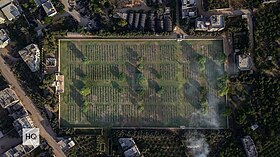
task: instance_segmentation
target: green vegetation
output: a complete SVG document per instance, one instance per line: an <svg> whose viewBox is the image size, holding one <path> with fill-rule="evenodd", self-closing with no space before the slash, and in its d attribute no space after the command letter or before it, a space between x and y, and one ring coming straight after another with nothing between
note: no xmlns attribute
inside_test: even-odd
<svg viewBox="0 0 280 157"><path fill-rule="evenodd" d="M175 41L162 41L114 40L88 40L80 41L60 40L61 66L61 73L65 75L65 93L61 95L61 124L66 127L81 126L97 127L104 126L118 126L121 124L125 126L171 126L190 125L187 118L194 112L200 111L204 114L213 113L208 106L208 94L216 102L224 103L224 97L217 96L217 79L215 78L223 75L223 64L218 62L218 58L212 56L218 56L218 53L222 53L222 41L215 40L211 41L183 41L179 43ZM203 55L201 47L210 47L214 47L206 51L210 54ZM226 124L223 118L219 125L223 128ZM204 127L213 127L203 123ZM125 123L121 123L122 119L128 121ZM211 94L208 90L211 85ZM85 57L87 64L84 64ZM86 116L78 116L82 114Z"/></svg>
<svg viewBox="0 0 280 157"><path fill-rule="evenodd" d="M255 34L255 38L256 42L255 47L255 64L257 68L262 70L266 72L266 73L270 75L274 75L279 74L280 67L279 65L280 49L279 47L280 37L279 31L274 31L279 29L279 23L280 13L279 2L277 3L271 4L259 9L256 15L256 19ZM267 59L270 55L272 58L272 60Z"/></svg>
<svg viewBox="0 0 280 157"><path fill-rule="evenodd" d="M209 10L224 8L229 8L229 0L203 0L203 5L204 9L208 11Z"/></svg>

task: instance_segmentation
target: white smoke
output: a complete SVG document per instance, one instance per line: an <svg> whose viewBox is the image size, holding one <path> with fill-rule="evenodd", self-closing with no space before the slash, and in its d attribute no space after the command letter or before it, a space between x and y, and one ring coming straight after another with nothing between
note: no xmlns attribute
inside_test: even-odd
<svg viewBox="0 0 280 157"><path fill-rule="evenodd" d="M207 157L210 151L209 146L209 144L207 143L205 138L203 134L197 133L196 131L192 133L188 139L187 143L187 147L190 151L191 155L195 157Z"/></svg>

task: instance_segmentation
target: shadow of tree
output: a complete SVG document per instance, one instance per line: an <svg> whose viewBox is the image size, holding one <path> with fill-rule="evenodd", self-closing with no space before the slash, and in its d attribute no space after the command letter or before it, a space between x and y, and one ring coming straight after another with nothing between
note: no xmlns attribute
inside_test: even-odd
<svg viewBox="0 0 280 157"><path fill-rule="evenodd" d="M71 42L68 42L67 45L68 49L70 49L70 50L75 56L77 58L82 60L82 59L86 57L84 56L83 52L81 52L75 44Z"/></svg>
<svg viewBox="0 0 280 157"><path fill-rule="evenodd" d="M70 86L70 96L78 106L81 106L79 107L83 106L83 97L77 89L77 88L71 85Z"/></svg>
<svg viewBox="0 0 280 157"><path fill-rule="evenodd" d="M185 83L183 87L184 87L184 94L185 100L191 104L191 105L197 109L200 109L199 97L200 93L199 91L200 85L196 80L192 79L191 79L186 83Z"/></svg>

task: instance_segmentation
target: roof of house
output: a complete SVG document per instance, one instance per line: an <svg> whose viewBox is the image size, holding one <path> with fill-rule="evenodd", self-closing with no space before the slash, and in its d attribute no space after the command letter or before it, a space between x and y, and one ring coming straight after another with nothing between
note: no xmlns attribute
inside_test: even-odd
<svg viewBox="0 0 280 157"><path fill-rule="evenodd" d="M57 65L57 61L56 58L47 58L46 61L46 66L49 67L55 67Z"/></svg>
<svg viewBox="0 0 280 157"><path fill-rule="evenodd" d="M27 46L23 49L19 51L20 56L21 56L24 61L28 66L31 70L33 72L38 71L40 68L40 51L37 45L35 44L31 44Z"/></svg>
<svg viewBox="0 0 280 157"><path fill-rule="evenodd" d="M20 101L18 101L18 102L8 107L7 106L8 113L9 111L9 116L11 116L15 119L21 118L27 116L28 114L28 113Z"/></svg>
<svg viewBox="0 0 280 157"><path fill-rule="evenodd" d="M34 146L20 145L22 144L18 145L15 147L10 149L1 155L4 157L19 157L24 156L24 155L29 153L35 149L35 147Z"/></svg>
<svg viewBox="0 0 280 157"><path fill-rule="evenodd" d="M40 6L48 0L34 0L38 8Z"/></svg>
<svg viewBox="0 0 280 157"><path fill-rule="evenodd" d="M64 152L68 151L70 149L74 146L75 146L75 142L70 138L64 139L63 137L58 143L58 144Z"/></svg>
<svg viewBox="0 0 280 157"><path fill-rule="evenodd" d="M124 156L127 157L140 157L140 155L141 155L139 150L135 144L134 146L124 152Z"/></svg>
<svg viewBox="0 0 280 157"><path fill-rule="evenodd" d="M139 27L140 29L144 29L147 15L144 13L142 13L140 17Z"/></svg>
<svg viewBox="0 0 280 157"><path fill-rule="evenodd" d="M20 13L17 7L17 6L12 3L11 3L6 6L2 8L2 11L9 21L11 21L21 15L20 14Z"/></svg>
<svg viewBox="0 0 280 157"><path fill-rule="evenodd" d="M8 44L9 40L9 39L8 35L4 29L0 29L0 45L6 44L4 45Z"/></svg>
<svg viewBox="0 0 280 157"><path fill-rule="evenodd" d="M173 27L172 21L170 16L169 15L165 15L164 18L164 27L165 31L171 32Z"/></svg>
<svg viewBox="0 0 280 157"><path fill-rule="evenodd" d="M238 68L241 70L250 70L252 65L250 56L244 55L238 55Z"/></svg>
<svg viewBox="0 0 280 157"><path fill-rule="evenodd" d="M19 118L14 121L13 124L15 128L19 134L21 137L22 135L22 129L25 128L32 128L34 127L32 119L28 116L24 116L26 117Z"/></svg>
<svg viewBox="0 0 280 157"><path fill-rule="evenodd" d="M141 13L135 13L133 23L134 28L137 28L139 24L140 14Z"/></svg>
<svg viewBox="0 0 280 157"><path fill-rule="evenodd" d="M221 15L212 15L210 18L212 28L213 27L218 27L219 28L224 27L224 17Z"/></svg>
<svg viewBox="0 0 280 157"><path fill-rule="evenodd" d="M133 139L131 138L119 138L119 140L118 140L123 150L127 150L133 146L135 145L135 143Z"/></svg>
<svg viewBox="0 0 280 157"><path fill-rule="evenodd" d="M17 102L18 102L19 99L15 92L10 88L7 88L1 91L0 92L0 103L3 108L6 108L11 105Z"/></svg>
<svg viewBox="0 0 280 157"><path fill-rule="evenodd" d="M47 0L49 1L47 1L44 3L42 5L48 17L49 16L54 16L57 12L51 1Z"/></svg>
<svg viewBox="0 0 280 157"><path fill-rule="evenodd" d="M0 0L0 8L2 8L12 2L12 0Z"/></svg>

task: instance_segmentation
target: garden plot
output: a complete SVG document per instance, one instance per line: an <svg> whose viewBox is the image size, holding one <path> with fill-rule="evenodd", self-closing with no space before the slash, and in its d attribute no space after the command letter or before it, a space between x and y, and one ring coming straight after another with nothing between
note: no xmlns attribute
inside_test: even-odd
<svg viewBox="0 0 280 157"><path fill-rule="evenodd" d="M180 42L173 40L130 40L126 39L90 40L72 40L64 39L59 41L60 47L60 71L65 77L65 93L61 94L60 115L60 125L63 127L178 127L183 126L193 128L226 128L226 118L221 116L222 111L225 106L225 96L219 96L217 79L224 75L223 62L223 42L219 40L184 40Z"/></svg>

